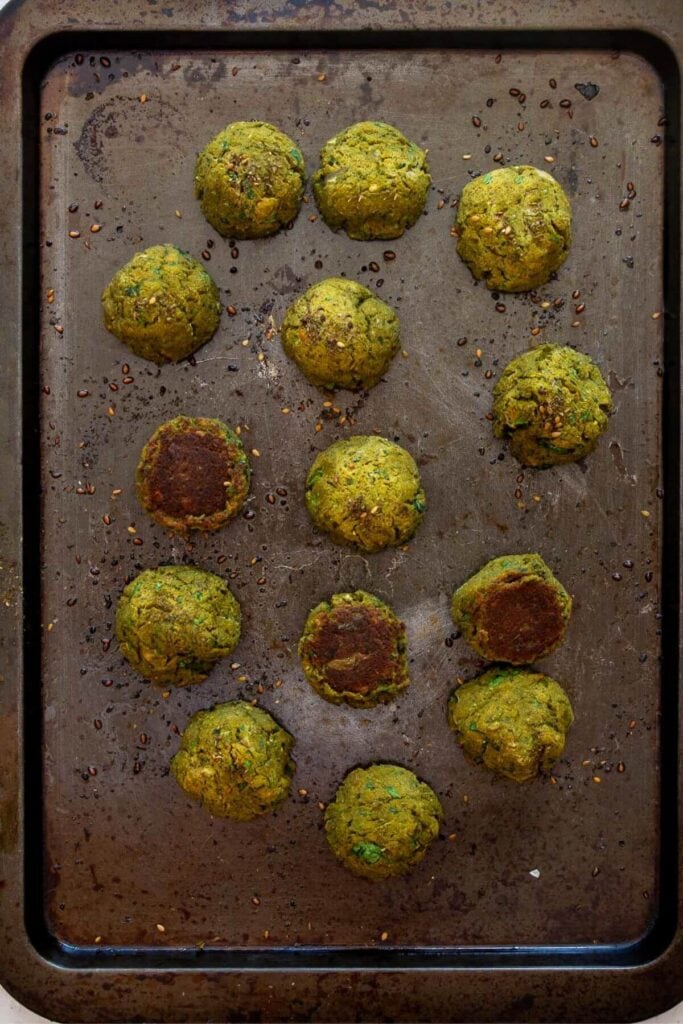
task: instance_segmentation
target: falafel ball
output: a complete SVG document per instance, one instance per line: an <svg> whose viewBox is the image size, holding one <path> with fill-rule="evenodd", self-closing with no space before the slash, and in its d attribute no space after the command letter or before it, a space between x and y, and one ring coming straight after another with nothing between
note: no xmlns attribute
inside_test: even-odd
<svg viewBox="0 0 683 1024"><path fill-rule="evenodd" d="M190 565L168 565L143 571L124 588L116 610L116 634L121 653L142 676L156 683L182 686L203 681L215 663L231 653L239 641L241 626L240 606L225 582L220 577Z"/></svg>
<svg viewBox="0 0 683 1024"><path fill-rule="evenodd" d="M399 348L399 322L396 313L367 288L357 282L340 278L329 278L313 285L289 307L282 324L281 335L284 350L312 384L331 390L338 388L369 390L379 382Z"/></svg>
<svg viewBox="0 0 683 1024"><path fill-rule="evenodd" d="M572 218L569 200L561 185L547 172L531 166L510 166L488 172L465 185L459 200L455 225L458 238L457 251L476 279L483 280L489 289L506 292L525 292L544 284L567 258L572 238Z"/></svg>
<svg viewBox="0 0 683 1024"><path fill-rule="evenodd" d="M527 351L516 357L505 367L493 391L493 429L496 437L509 440L511 453L524 465L542 468L577 461L594 451L600 437L607 427L612 409L611 393L598 367L589 357L570 348L546 344Z"/></svg>
<svg viewBox="0 0 683 1024"><path fill-rule="evenodd" d="M334 443L316 456L307 477L305 492L306 505L313 523L340 544L352 544L367 553L377 552L388 546L401 545L411 538L421 521L427 504L417 466L411 455L400 446L382 437L357 435Z"/></svg>
<svg viewBox="0 0 683 1024"><path fill-rule="evenodd" d="M240 439L227 425L216 419L180 416L160 425L144 447L138 464L136 478L138 500L155 522L168 529L180 532L191 530L210 531L220 529L237 515L249 492L250 466Z"/></svg>
<svg viewBox="0 0 683 1024"><path fill-rule="evenodd" d="M533 779L542 772L548 772L563 752L567 733L573 721L573 711L565 691L555 680L526 668L504 668L496 667L457 688L449 700L448 711L449 724L466 756L475 764L481 764L500 775L520 783Z"/></svg>
<svg viewBox="0 0 683 1024"><path fill-rule="evenodd" d="M409 685L405 626L388 605L373 595L360 590L352 593L339 593L315 606L308 615L298 649L305 676L317 693L331 703L367 708L389 701Z"/></svg>
<svg viewBox="0 0 683 1024"><path fill-rule="evenodd" d="M165 244L153 246L137 254L115 274L102 293L102 301L105 327L137 355L160 365L181 360L191 355L212 337L219 325L221 307L217 285L196 259L172 245Z"/></svg>
<svg viewBox="0 0 683 1024"><path fill-rule="evenodd" d="M333 229L343 228L351 238L362 240L398 238L414 224L423 211L431 180L427 165L426 152L408 140L394 126L378 121L364 121L350 126L328 141L321 150L319 167L312 179L313 192L319 210L326 223Z"/></svg>
<svg viewBox="0 0 683 1024"><path fill-rule="evenodd" d="M407 873L423 859L430 844L437 836L443 815L441 804L434 791L411 771L393 764L375 764L367 768L358 768L350 772L339 787L334 798L325 811L325 833L332 852L354 874L372 880L379 880Z"/></svg>
<svg viewBox="0 0 683 1024"><path fill-rule="evenodd" d="M244 701L236 700L194 714L182 735L180 748L171 761L171 771L181 788L191 797L199 802L212 816L247 821L271 812L288 796L295 765L290 755L295 740L269 713Z"/></svg>
<svg viewBox="0 0 683 1024"><path fill-rule="evenodd" d="M478 654L489 660L520 665L532 662L548 655L563 642L572 608L572 599L538 554L519 554L499 557L490 561L454 592L452 600L452 618L467 642Z"/></svg>
<svg viewBox="0 0 683 1024"><path fill-rule="evenodd" d="M195 193L205 217L222 236L238 239L252 239L272 235L295 219L299 211L304 189L305 171L303 155L291 138L269 123L258 121L243 121L230 124L213 138L199 155L195 167Z"/></svg>

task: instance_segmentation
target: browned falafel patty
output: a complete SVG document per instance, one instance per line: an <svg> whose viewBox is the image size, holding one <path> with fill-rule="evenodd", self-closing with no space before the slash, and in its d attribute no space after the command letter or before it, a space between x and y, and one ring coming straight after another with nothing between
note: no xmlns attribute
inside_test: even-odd
<svg viewBox="0 0 683 1024"><path fill-rule="evenodd" d="M137 471L137 488L139 501L156 522L169 529L180 531L191 529L206 531L216 530L227 524L239 511L249 491L250 469L241 441L227 425L216 419L181 417L169 421L158 428L143 449Z"/></svg>
<svg viewBox="0 0 683 1024"><path fill-rule="evenodd" d="M310 612L299 645L299 653L307 680L319 694L332 703L346 703L353 706L368 707L389 700L406 687L409 681L406 650L405 625L383 601L363 591L334 594L329 602L323 601Z"/></svg>
<svg viewBox="0 0 683 1024"><path fill-rule="evenodd" d="M572 607L571 598L540 556L531 553L508 555L493 559L454 592L452 604L453 618L469 644L484 658L519 665L530 663L553 652L564 639Z"/></svg>

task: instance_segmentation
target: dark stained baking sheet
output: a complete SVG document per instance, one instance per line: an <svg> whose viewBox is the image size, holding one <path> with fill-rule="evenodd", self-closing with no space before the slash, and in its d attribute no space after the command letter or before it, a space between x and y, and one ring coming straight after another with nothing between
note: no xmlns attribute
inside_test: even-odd
<svg viewBox="0 0 683 1024"><path fill-rule="evenodd" d="M18 481L3 498L7 617L25 607L24 670L6 627L2 834L10 865L0 903L5 943L2 982L41 1011L72 1020L187 1019L623 1019L646 1015L682 998L676 926L676 840L677 390L677 84L667 46L638 33L449 35L429 29L458 27L454 14L414 10L405 26L391 4L352 12L337 4L245 11L227 27L191 3L141 12L131 2L110 10L109 34L94 32L77 4L51 8L48 35L26 64L23 81L23 214L17 226L22 255L23 319L6 337L5 428L23 451L23 520L12 504ZM428 150L433 181L425 215L402 240L355 243L316 220L312 197L289 232L232 247L206 224L191 193L195 154L226 122L252 117L272 121L297 140L312 174L321 143L350 122L371 118L390 121ZM541 666L565 684L577 715L564 755L550 779L520 788L466 764L446 727L445 704L457 678L472 678L484 665L454 633L448 610L451 589L496 554L538 550L574 597L575 609L566 644ZM550 168L571 196L575 230L570 259L538 296L496 296L475 284L454 250L452 203L469 177L501 163ZM112 640L115 602L127 579L146 567L187 560L227 577L243 608L243 638L234 655L197 687L163 692L135 676ZM521 469L492 436L488 416L495 379L511 356L542 340L574 345L597 360L613 389L616 412L596 454L583 463L542 472ZM211 819L179 791L167 767L192 712L235 697L256 699L296 736L294 796L276 814L248 825ZM316 452L339 437L377 431L403 444L418 460L430 508L409 548L363 557L313 532L302 503L305 474ZM135 501L134 470L141 447L160 422L179 414L217 416L240 428L255 471L246 513L225 531L183 542L152 524ZM160 369L133 356L101 326L99 295L111 276L136 250L169 241L206 260L226 305L237 309L192 361ZM403 763L435 787L447 814L440 838L415 873L381 886L356 881L332 859L324 839L321 809L349 768L375 760ZM340 273L364 282L400 312L403 352L369 396L337 393L335 414L285 357L275 330L291 300L317 279ZM367 712L331 707L303 681L295 649L308 609L332 591L362 586L389 601L407 624L413 685L397 702ZM29 50L48 7L29 2L5 16L8 61ZM22 726L23 771L13 778L14 709ZM676 5L662 5L660 26L674 32ZM478 10L470 28L503 18ZM11 441L5 456L7 480L16 472ZM24 564L14 561L23 526Z"/></svg>

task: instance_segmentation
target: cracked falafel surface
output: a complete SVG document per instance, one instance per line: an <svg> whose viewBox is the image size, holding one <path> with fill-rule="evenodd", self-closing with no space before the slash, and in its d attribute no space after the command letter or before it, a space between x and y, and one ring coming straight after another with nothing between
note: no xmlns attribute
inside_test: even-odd
<svg viewBox="0 0 683 1024"><path fill-rule="evenodd" d="M102 293L102 302L105 327L137 355L160 365L181 360L192 354L212 337L219 325L221 307L217 286L198 261L174 246L165 244L153 246L138 253L115 274Z"/></svg>
<svg viewBox="0 0 683 1024"><path fill-rule="evenodd" d="M305 181L305 168L302 153L289 136L271 124L259 121L232 122L211 140L198 156L195 168L195 195L207 220L223 236L238 239L252 239L272 235L297 217L302 199Z"/></svg>
<svg viewBox="0 0 683 1024"><path fill-rule="evenodd" d="M560 184L548 172L527 165L498 168L466 183L459 199L455 223L457 238L457 251L476 279L483 280L489 289L506 292L526 292L545 283L567 258L572 238L572 219L570 203Z"/></svg>
<svg viewBox="0 0 683 1024"><path fill-rule="evenodd" d="M357 282L342 278L329 278L313 285L288 308L281 329L283 349L312 384L331 390L340 388L369 390L379 382L399 348L399 322L396 313L370 290Z"/></svg>
<svg viewBox="0 0 683 1024"><path fill-rule="evenodd" d="M341 544L351 544L368 553L403 544L412 536L422 520L427 504L417 465L412 457L405 449L383 437L357 435L335 442L317 455L309 471L306 482L305 497L308 512L315 525Z"/></svg>
<svg viewBox="0 0 683 1024"><path fill-rule="evenodd" d="M171 761L171 771L181 788L191 797L199 802L212 816L247 821L271 812L288 797L295 765L291 757L295 739L266 711L239 699L194 714L182 734L180 749Z"/></svg>
<svg viewBox="0 0 683 1024"><path fill-rule="evenodd" d="M512 359L504 369L493 390L493 429L496 437L508 440L512 454L524 465L542 468L576 461L593 452L607 427L612 409L611 393L598 367L590 357L571 348L547 344L533 348Z"/></svg>
<svg viewBox="0 0 683 1024"><path fill-rule="evenodd" d="M351 125L329 140L320 151L320 166L313 176L312 183L315 200L325 222L333 229L343 228L351 238L362 240L398 238L415 223L423 210L431 182L425 151L410 141L392 125L377 121L365 121Z"/></svg>
<svg viewBox="0 0 683 1024"><path fill-rule="evenodd" d="M220 577L190 565L167 565L143 571L124 588L116 609L116 634L121 652L138 673L156 683L182 686L203 681L216 662L230 654L239 641L241 628L240 606L227 585Z"/></svg>
<svg viewBox="0 0 683 1024"><path fill-rule="evenodd" d="M527 668L495 667L480 676L459 686L450 697L448 708L449 724L468 759L504 777L520 783L528 781L549 770L563 752L567 733L573 721L573 711L566 693L556 680Z"/></svg>
<svg viewBox="0 0 683 1024"><path fill-rule="evenodd" d="M352 770L344 779L325 812L325 833L331 850L344 866L355 874L370 880L380 880L407 873L423 859L429 846L438 834L443 812L440 801L432 789L412 772L400 766L385 763Z"/></svg>

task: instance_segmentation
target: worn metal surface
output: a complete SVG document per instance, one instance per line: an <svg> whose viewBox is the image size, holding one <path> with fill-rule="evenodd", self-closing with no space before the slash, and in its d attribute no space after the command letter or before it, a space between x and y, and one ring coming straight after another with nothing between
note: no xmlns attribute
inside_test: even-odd
<svg viewBox="0 0 683 1024"><path fill-rule="evenodd" d="M16 692L28 700L26 777L15 793L29 800L28 849L26 878L28 938L8 933L20 923L19 844L8 861L3 982L42 1010L70 1019L245 1017L272 1019L600 1019L644 1015L680 998L672 948L657 968L638 966L668 945L673 903L671 794L660 787L675 759L675 734L660 736L661 682L661 627L662 519L668 516L668 562L677 511L675 492L661 501L663 318L663 226L673 198L664 190L664 96L667 69L613 45L523 49L512 36L482 50L428 42L416 31L398 48L359 49L302 35L285 45L212 38L63 42L25 89L39 98L35 155L40 165L39 245L23 265L40 318L38 361L30 322L24 336L27 565L25 582L32 671ZM309 201L291 230L271 239L238 243L239 255L206 224L191 193L195 152L228 121L258 116L283 128L301 145L311 174L322 142L355 119L385 118L428 149L434 184L423 219L398 242L359 243L328 231ZM531 550L541 553L576 600L566 644L542 666L567 686L577 718L553 780L519 788L466 764L446 727L445 704L457 676L472 677L483 665L453 633L448 607L451 588L496 554ZM471 175L495 168L499 151L505 163L549 164L573 200L575 236L569 260L534 303L528 295L496 298L474 282L454 251L451 202ZM126 580L144 567L185 560L230 578L244 615L243 639L234 656L197 687L164 693L142 682L122 660L112 639L115 602ZM614 390L615 416L596 454L583 464L524 474L494 439L486 417L497 374L512 356L541 339L573 344L597 359ZM182 795L167 770L181 731L193 711L236 696L259 700L297 737L294 796L277 814L246 826L211 819ZM303 506L303 479L316 452L340 436L377 430L405 445L418 460L430 505L409 550L362 557L314 533ZM241 428L255 470L247 514L222 532L183 543L152 524L134 500L134 468L142 445L161 421L178 414L218 416ZM404 352L367 398L338 393L343 425L323 411L323 395L305 382L272 335L290 301L312 282L334 273L356 277L399 310ZM113 272L137 250L164 240L211 258L205 265L236 312L190 363L159 369L131 355L101 324L99 294ZM355 881L330 857L319 810L349 768L378 758L410 766L437 790L447 815L441 838L414 874L383 886ZM308 609L332 591L362 586L389 601L407 624L413 685L396 703L362 713L326 705L304 683L294 649ZM313 6L240 21L241 26L321 28L330 9ZM186 6L164 18L150 7L148 28L199 28L213 19ZM40 5L29 4L5 21L27 46ZM389 27L398 9L346 14L349 27ZM458 23L426 8L413 16L427 28ZM412 977L391 968L471 967ZM507 963L556 969L551 973L497 971ZM129 28L124 3L113 14L112 27ZM591 101L574 88L589 81L600 88ZM11 735L11 707L6 705L1 724ZM503 15L475 13L471 26Z"/></svg>

